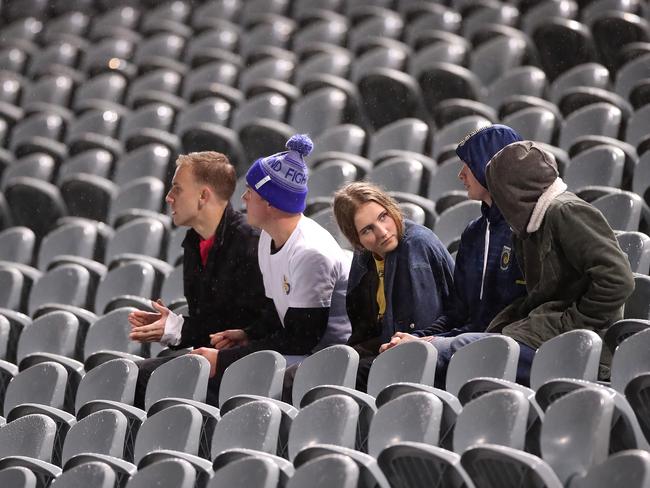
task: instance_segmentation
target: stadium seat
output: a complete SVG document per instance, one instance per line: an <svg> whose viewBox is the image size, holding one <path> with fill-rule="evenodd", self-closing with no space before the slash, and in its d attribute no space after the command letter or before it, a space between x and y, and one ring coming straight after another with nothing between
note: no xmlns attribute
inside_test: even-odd
<svg viewBox="0 0 650 488"><path fill-rule="evenodd" d="M650 267L650 239L646 234L639 232L622 232L617 234L617 240L622 249L626 254L633 272L647 275Z"/></svg>
<svg viewBox="0 0 650 488"><path fill-rule="evenodd" d="M12 467L8 467L0 470L0 482L4 486L10 486L18 488L37 488L37 477L32 471L25 467L19 466L14 466Z"/></svg>
<svg viewBox="0 0 650 488"><path fill-rule="evenodd" d="M54 226L57 219L66 215L67 211L66 205L58 188L49 183L29 177L18 177L9 181L5 190L7 201L11 208L14 225L23 225L30 228L39 240L48 233Z"/></svg>
<svg viewBox="0 0 650 488"><path fill-rule="evenodd" d="M39 314L39 310L44 307L51 308L60 305L69 305L82 308L89 308L89 290L91 286L91 277L89 271L85 268L76 264L63 264L45 272L37 282L31 287L27 310L30 315L35 316Z"/></svg>
<svg viewBox="0 0 650 488"><path fill-rule="evenodd" d="M117 357L121 357L121 353L126 353L123 357L136 359L137 356L142 356L143 348L141 344L130 340L128 336L131 330L128 320L128 314L137 309L131 307L122 307L114 310L98 318L88 329L83 347L83 358L88 371L98 365L100 360L105 361Z"/></svg>
<svg viewBox="0 0 650 488"><path fill-rule="evenodd" d="M96 400L106 400L129 405L133 405L138 369L134 362L121 358L116 358L96 366L85 374L78 387L75 402L75 411L78 415L86 403Z"/></svg>
<svg viewBox="0 0 650 488"><path fill-rule="evenodd" d="M55 427L54 421L44 415L35 414L22 417L6 424L0 430L0 453L0 457L4 458L8 456L23 456L48 462L50 461L54 445Z"/></svg>
<svg viewBox="0 0 650 488"><path fill-rule="evenodd" d="M96 488L113 488L117 480L117 476L111 467L104 463L91 461L72 468L61 474L51 486L56 486L59 488L76 488L84 486L92 486Z"/></svg>
<svg viewBox="0 0 650 488"><path fill-rule="evenodd" d="M71 458L79 454L90 453L100 454L120 458L124 456L124 448L127 430L127 419L125 415L117 410L106 409L91 414L81 419L68 430L63 446L61 462L63 466Z"/></svg>
<svg viewBox="0 0 650 488"><path fill-rule="evenodd" d="M6 167L2 174L2 180L0 187L4 189L13 178L22 177L28 177L47 182L51 182L55 173L56 165L54 158L47 154L43 153L31 153L20 158L10 165Z"/></svg>
<svg viewBox="0 0 650 488"><path fill-rule="evenodd" d="M610 486L614 483L621 483L632 488L643 488L650 485L650 456L647 451L641 450L631 450L622 453L618 453L610 457L602 463L592 467L588 471L583 477L575 477L572 481L572 486L579 488L602 488Z"/></svg>
<svg viewBox="0 0 650 488"><path fill-rule="evenodd" d="M128 83L127 78L118 72L99 73L78 86L75 92L72 107L75 111L81 111L89 109L97 109L115 107L120 107L124 100Z"/></svg>
<svg viewBox="0 0 650 488"><path fill-rule="evenodd" d="M253 486L261 488L275 488L278 484L280 474L278 466L272 461L263 457L254 457L252 456L229 463L220 469L216 471L213 477L208 483L206 488L218 488L222 486L228 486L234 488L244 488ZM310 476L310 482L314 480Z"/></svg>
<svg viewBox="0 0 650 488"><path fill-rule="evenodd" d="M604 11L589 21L594 40L600 56L603 60L603 64L611 70L615 70L618 66L621 51L627 44L635 42L646 42L650 41L650 29L648 26L648 21L630 12L616 11ZM610 42L614 35L618 41L615 46Z"/></svg>
<svg viewBox="0 0 650 488"><path fill-rule="evenodd" d="M404 442L418 442L431 445L437 445L443 408L442 403L435 395L425 392L414 392L402 395L380 407L373 418L368 437L368 453L375 458L379 456L382 450L391 445ZM412 422L417 418L419 422Z"/></svg>
<svg viewBox="0 0 650 488"><path fill-rule="evenodd" d="M36 237L34 233L30 228L22 226L13 226L0 231L0 260L5 261L10 261L28 265L32 262L35 245Z"/></svg>
<svg viewBox="0 0 650 488"><path fill-rule="evenodd" d="M25 403L33 403L55 407L59 409L63 409L67 377L67 372L62 365L52 362L43 362L19 372L9 384L5 392L3 410L5 417L11 412L13 408Z"/></svg>
<svg viewBox="0 0 650 488"><path fill-rule="evenodd" d="M288 452L290 461L294 459L302 449L317 444L331 444L342 447L353 448L355 444L355 434L357 430L357 421L359 413L359 406L352 398L342 395L334 395L321 398L306 406L302 407L293 422L289 436Z"/></svg>
<svg viewBox="0 0 650 488"><path fill-rule="evenodd" d="M158 367L152 374L147 385L144 403L146 411L158 400L171 397L176 398L184 398L201 402L205 402L210 366L207 360L199 355L189 355L180 356ZM175 378L171 382L170 378Z"/></svg>
<svg viewBox="0 0 650 488"><path fill-rule="evenodd" d="M160 69L170 70L171 72L182 73L188 68L180 61L187 41L183 36L170 32L157 32L145 38L137 47L133 57L133 61L138 67L141 72L145 72ZM143 28L154 28L153 21L149 19L149 12L146 18L146 24L143 23ZM160 25L155 28L161 29ZM171 25L170 21L166 25Z"/></svg>
<svg viewBox="0 0 650 488"><path fill-rule="evenodd" d="M608 89L610 82L610 75L609 70L599 63L590 62L578 65L564 72L555 79L549 88L549 98L553 103L558 103L566 91L573 88L583 86L598 88L603 89Z"/></svg>
<svg viewBox="0 0 650 488"><path fill-rule="evenodd" d="M106 313L114 309L135 304L139 307L147 304L152 297L154 290L155 272L154 268L150 263L133 261L111 270L100 280L95 298L94 310L100 314Z"/></svg>
<svg viewBox="0 0 650 488"><path fill-rule="evenodd" d="M607 186L617 188L621 188L625 161L625 153L619 148L604 145L594 147L582 152L571 159L569 165L564 168L563 176L563 180L571 191L577 192L582 188L588 186Z"/></svg>
<svg viewBox="0 0 650 488"><path fill-rule="evenodd" d="M643 200L637 194L630 192L622 191L600 197L593 201L592 205L602 212L612 229L622 231L635 231L639 230L639 225L643 203Z"/></svg>
<svg viewBox="0 0 650 488"><path fill-rule="evenodd" d="M455 250L458 244L462 232L469 222L480 216L480 202L474 201L465 201L451 207L440 213L433 230L445 246L449 249Z"/></svg>
<svg viewBox="0 0 650 488"><path fill-rule="evenodd" d="M463 346L453 354L447 368L445 390L450 393L457 396L462 386L468 381L477 377L492 377L515 382L519 354L519 344L509 337L497 335L487 337Z"/></svg>
<svg viewBox="0 0 650 488"><path fill-rule="evenodd" d="M148 488L152 486L156 486L160 488L193 488L196 480L196 471L188 462L181 459L168 459L142 469L137 471L128 482L128 488Z"/></svg>

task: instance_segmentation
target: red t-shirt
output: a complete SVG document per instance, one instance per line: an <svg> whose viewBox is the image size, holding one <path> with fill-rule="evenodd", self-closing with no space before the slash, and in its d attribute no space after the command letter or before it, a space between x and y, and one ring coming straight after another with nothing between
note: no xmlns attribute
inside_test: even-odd
<svg viewBox="0 0 650 488"><path fill-rule="evenodd" d="M199 243L200 256L203 267L206 265L209 253L214 243L215 239L214 233L209 239L201 239Z"/></svg>

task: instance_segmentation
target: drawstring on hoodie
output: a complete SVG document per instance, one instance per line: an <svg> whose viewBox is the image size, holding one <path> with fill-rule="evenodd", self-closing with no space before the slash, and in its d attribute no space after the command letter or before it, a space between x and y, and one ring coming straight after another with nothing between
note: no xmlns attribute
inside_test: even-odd
<svg viewBox="0 0 650 488"><path fill-rule="evenodd" d="M487 222L485 238L484 256L483 259L483 266L479 299L482 300L484 287L484 281L486 272L488 256L490 236L490 224L489 219Z"/></svg>

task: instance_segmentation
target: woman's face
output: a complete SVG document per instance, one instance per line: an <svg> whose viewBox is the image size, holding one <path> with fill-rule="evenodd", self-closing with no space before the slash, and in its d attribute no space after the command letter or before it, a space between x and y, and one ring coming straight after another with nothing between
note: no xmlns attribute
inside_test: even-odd
<svg viewBox="0 0 650 488"><path fill-rule="evenodd" d="M366 250L370 251L378 257L383 258L397 247L399 242L396 222L388 213L384 207L375 202L368 202L361 205L357 210L354 219L355 227L361 244Z"/></svg>

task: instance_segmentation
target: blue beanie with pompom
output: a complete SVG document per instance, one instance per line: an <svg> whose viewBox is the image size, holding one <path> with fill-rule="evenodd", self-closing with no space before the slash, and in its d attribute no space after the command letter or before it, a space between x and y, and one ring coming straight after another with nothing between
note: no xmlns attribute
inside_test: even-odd
<svg viewBox="0 0 650 488"><path fill-rule="evenodd" d="M308 171L303 158L310 154L313 148L313 143L307 135L298 134L291 137L286 144L288 151L282 152L266 157L258 159L251 166L246 175L247 184L274 207L288 213L303 213L306 204Z"/></svg>

